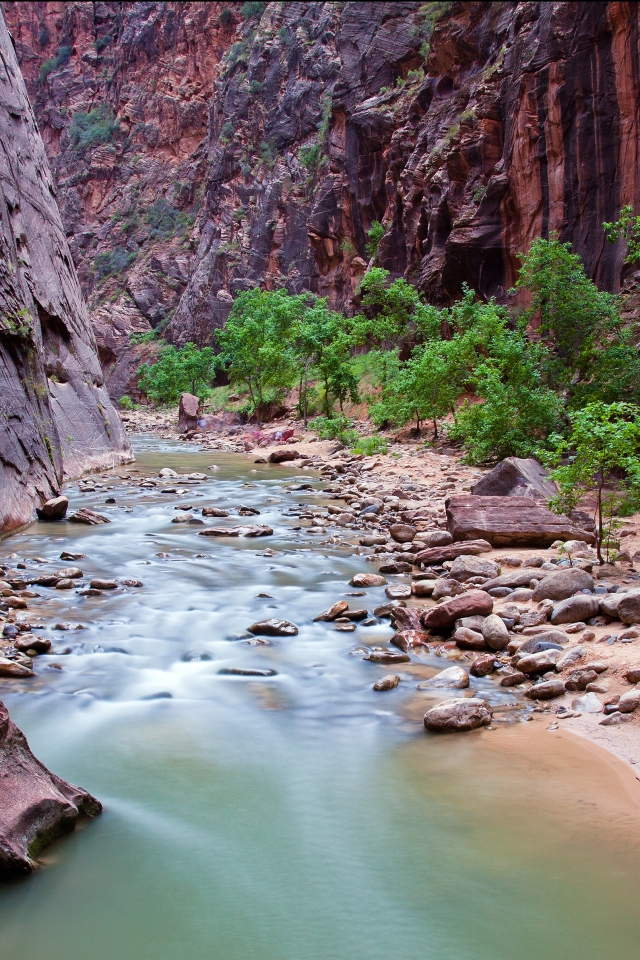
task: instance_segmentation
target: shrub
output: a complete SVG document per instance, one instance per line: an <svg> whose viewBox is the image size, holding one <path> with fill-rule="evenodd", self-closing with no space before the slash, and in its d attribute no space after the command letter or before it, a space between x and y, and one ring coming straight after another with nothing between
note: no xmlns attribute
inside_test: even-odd
<svg viewBox="0 0 640 960"><path fill-rule="evenodd" d="M145 215L145 220L150 228L149 234L150 238L167 238L182 232L193 223L193 217L188 214L174 207L162 196L152 203Z"/></svg>
<svg viewBox="0 0 640 960"><path fill-rule="evenodd" d="M94 45L97 53L101 53L105 48L111 44L113 37L109 34L108 34L101 37L96 40Z"/></svg>
<svg viewBox="0 0 640 960"><path fill-rule="evenodd" d="M56 70L65 65L69 62L72 52L72 46L65 45L60 47L55 57L47 60L41 65L39 76L40 82L44 82L51 73Z"/></svg>
<svg viewBox="0 0 640 960"><path fill-rule="evenodd" d="M377 256L380 245L385 232L383 225L378 221L374 221L371 226L367 234L368 239L365 245L366 254L369 258L373 258Z"/></svg>
<svg viewBox="0 0 640 960"><path fill-rule="evenodd" d="M113 248L113 250L103 253L97 255L94 260L94 268L97 274L100 279L116 274L127 268L136 259L136 254L120 247Z"/></svg>
<svg viewBox="0 0 640 960"><path fill-rule="evenodd" d="M224 7L220 14L219 21L222 26L228 26L234 22L233 11L228 7Z"/></svg>
<svg viewBox="0 0 640 960"><path fill-rule="evenodd" d="M118 124L110 107L106 104L101 104L90 112L80 111L73 115L70 131L71 142L76 149L81 150L111 141L118 127Z"/></svg>
<svg viewBox="0 0 640 960"><path fill-rule="evenodd" d="M316 418L310 422L311 428L315 430L321 439L328 439L337 440L346 445L354 444L359 440L359 436L353 428L351 419L343 415L332 417L320 417Z"/></svg>
<svg viewBox="0 0 640 960"><path fill-rule="evenodd" d="M226 142L230 141L233 135L234 131L234 126L231 121L227 121L222 126L220 138Z"/></svg>
<svg viewBox="0 0 640 960"><path fill-rule="evenodd" d="M50 40L50 34L46 24L42 22L39 28L38 38L39 44L41 49L44 49L48 44Z"/></svg>
<svg viewBox="0 0 640 960"><path fill-rule="evenodd" d="M129 411L134 409L134 404L130 397L126 395L123 395L118 402L121 409Z"/></svg>
<svg viewBox="0 0 640 960"><path fill-rule="evenodd" d="M154 329L143 333L129 333L129 343L132 345L147 343L152 342L158 339L158 329Z"/></svg>
<svg viewBox="0 0 640 960"><path fill-rule="evenodd" d="M385 437L372 435L367 437L360 437L351 447L351 452L357 455L362 454L370 456L377 454L386 454L388 449L388 443Z"/></svg>
<svg viewBox="0 0 640 960"><path fill-rule="evenodd" d="M268 3L264 2L259 2L259 0L248 0L242 4L242 15L244 20L246 21L250 19L261 17Z"/></svg>

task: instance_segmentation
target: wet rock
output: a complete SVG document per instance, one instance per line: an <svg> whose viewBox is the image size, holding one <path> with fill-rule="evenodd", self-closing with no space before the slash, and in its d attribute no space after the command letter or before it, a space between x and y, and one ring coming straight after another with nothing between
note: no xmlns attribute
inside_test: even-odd
<svg viewBox="0 0 640 960"><path fill-rule="evenodd" d="M561 696L565 693L565 684L559 677L538 683L525 692L525 696L530 699L539 700L546 700L555 698Z"/></svg>
<svg viewBox="0 0 640 960"><path fill-rule="evenodd" d="M496 662L494 654L482 654L476 658L470 668L470 673L475 677L480 678L488 675L494 672L496 668Z"/></svg>
<svg viewBox="0 0 640 960"><path fill-rule="evenodd" d="M489 649L493 651L500 651L505 649L509 642L509 634L506 626L501 618L495 614L491 614L484 619L481 630L482 635Z"/></svg>
<svg viewBox="0 0 640 960"><path fill-rule="evenodd" d="M584 696L574 699L571 705L572 709L583 713L596 714L603 712L603 704L594 693L586 693Z"/></svg>
<svg viewBox="0 0 640 960"><path fill-rule="evenodd" d="M500 568L498 564L490 560L485 559L472 555L460 555L454 560L449 572L449 577L460 582L464 582L473 577L484 577L488 579L497 577L500 572Z"/></svg>
<svg viewBox="0 0 640 960"><path fill-rule="evenodd" d="M395 574L410 573L412 569L412 563L401 561L397 561L397 560L392 562L383 564L379 567L380 572L384 574Z"/></svg>
<svg viewBox="0 0 640 960"><path fill-rule="evenodd" d="M392 663L390 664L409 662L411 658L407 654L392 650L373 650L363 659L376 663Z"/></svg>
<svg viewBox="0 0 640 960"><path fill-rule="evenodd" d="M557 486L549 477L547 472L538 461L533 458L524 458L509 457L497 464L494 468L472 487L473 496L491 497L495 496L504 497L522 497L545 502L557 494Z"/></svg>
<svg viewBox="0 0 640 960"><path fill-rule="evenodd" d="M564 599L554 607L549 618L552 625L557 625L565 623L574 623L580 621L584 621L591 617L597 615L599 608L599 597L582 594L578 594Z"/></svg>
<svg viewBox="0 0 640 960"><path fill-rule="evenodd" d="M221 538L228 537L237 537L242 536L252 538L264 536L269 536L273 534L273 529L265 525L248 525L244 526L237 526L228 528L214 527L210 527L205 530L198 532L200 536Z"/></svg>
<svg viewBox="0 0 640 960"><path fill-rule="evenodd" d="M368 616L368 610L363 608L361 609L351 610L347 610L343 615L347 620L359 622L365 620Z"/></svg>
<svg viewBox="0 0 640 960"><path fill-rule="evenodd" d="M424 612L422 616L422 624L427 629L451 628L457 619L468 616L477 615L487 615L491 613L493 608L493 599L484 591L472 590L452 599Z"/></svg>
<svg viewBox="0 0 640 960"><path fill-rule="evenodd" d="M383 618L390 617L396 613L399 609L406 608L406 603L402 600L393 600L382 604L374 608L374 614L376 617ZM419 615L418 617L418 627L419 625Z"/></svg>
<svg viewBox="0 0 640 960"><path fill-rule="evenodd" d="M506 687L510 687L522 684L528 679L520 670L508 670L501 679L501 686Z"/></svg>
<svg viewBox="0 0 640 960"><path fill-rule="evenodd" d="M357 574L349 581L349 585L362 588L383 586L387 584L388 582L385 577L377 574L369 573L360 573L362 574Z"/></svg>
<svg viewBox="0 0 640 960"><path fill-rule="evenodd" d="M56 583L56 589L61 590L71 589L77 585L72 579L68 578L61 578Z"/></svg>
<svg viewBox="0 0 640 960"><path fill-rule="evenodd" d="M341 600L335 603L329 608L314 618L314 622L323 621L329 622L334 620L347 611L349 605L347 601Z"/></svg>
<svg viewBox="0 0 640 960"><path fill-rule="evenodd" d="M6 657L0 655L0 676L6 676L19 678L26 677L30 677L34 675L33 671L29 668L22 664ZM1 846L0 848L0 859L1 857Z"/></svg>
<svg viewBox="0 0 640 960"><path fill-rule="evenodd" d="M222 518L229 516L229 511L222 508L214 507L206 507L202 509L202 515L208 517Z"/></svg>
<svg viewBox="0 0 640 960"><path fill-rule="evenodd" d="M553 649L548 649L537 653L527 654L517 659L516 666L519 671L526 674L530 674L543 673L555 669L555 666L559 659L561 651Z"/></svg>
<svg viewBox="0 0 640 960"><path fill-rule="evenodd" d="M443 701L425 713L424 724L427 729L433 731L443 731L462 732L489 725L493 715L493 710L487 702L479 698L465 699L457 698Z"/></svg>
<svg viewBox="0 0 640 960"><path fill-rule="evenodd" d="M231 676L254 677L271 677L277 675L277 671L273 669L249 668L223 668L218 671L218 675Z"/></svg>
<svg viewBox="0 0 640 960"><path fill-rule="evenodd" d="M445 688L460 689L467 688L470 682L468 673L462 667L456 666L444 669L435 675L435 676L417 684L417 689L441 689Z"/></svg>
<svg viewBox="0 0 640 960"><path fill-rule="evenodd" d="M408 584L393 584L385 587L385 594L391 599L406 599L411 596L411 586Z"/></svg>
<svg viewBox="0 0 640 960"><path fill-rule="evenodd" d="M634 591L623 595L617 609L617 616L623 623L630 624L640 623L640 591Z"/></svg>
<svg viewBox="0 0 640 960"><path fill-rule="evenodd" d="M95 512L86 508L81 508L68 518L70 522L86 525L97 525L111 522L109 518Z"/></svg>
<svg viewBox="0 0 640 960"><path fill-rule="evenodd" d="M361 546L365 546L369 547L386 545L388 539L384 536L367 536L360 538L359 543Z"/></svg>
<svg viewBox="0 0 640 960"><path fill-rule="evenodd" d="M113 580L105 579L92 579L90 582L90 588L98 590L112 590L117 589L118 585L117 581Z"/></svg>
<svg viewBox="0 0 640 960"><path fill-rule="evenodd" d="M457 627L452 638L460 649L485 651L488 648L486 642L481 632L463 627Z"/></svg>
<svg viewBox="0 0 640 960"><path fill-rule="evenodd" d="M390 642L392 644L405 652L421 647L426 646L431 638L429 634L423 631L410 629L405 629L398 632L391 637Z"/></svg>
<svg viewBox="0 0 640 960"><path fill-rule="evenodd" d="M122 579L119 583L123 586L131 588L139 588L143 587L143 583L140 581L135 579L131 579L127 578L128 579Z"/></svg>
<svg viewBox="0 0 640 960"><path fill-rule="evenodd" d="M421 617L421 611L415 608L404 607L395 607L392 611L391 616L392 624L403 629L422 630ZM404 604L404 601L390 601L391 603Z"/></svg>
<svg viewBox="0 0 640 960"><path fill-rule="evenodd" d="M64 551L61 554L59 559L65 561L72 561L76 562L83 559L87 559L86 555L81 553L75 553Z"/></svg>
<svg viewBox="0 0 640 960"><path fill-rule="evenodd" d="M492 547L486 540L475 540L462 543L451 543L447 545L433 547L420 551L414 555L414 562L424 564L425 566L438 565L443 563L448 560L452 560L461 555L476 555L491 551Z"/></svg>
<svg viewBox="0 0 640 960"><path fill-rule="evenodd" d="M0 703L0 777L2 781L2 802L0 806L0 878L8 880L29 874L37 865L35 859L41 849L62 835L73 830L78 818L93 817L101 812L101 804L85 791L68 783L51 773L33 755L23 734L10 720L5 706Z"/></svg>
<svg viewBox="0 0 640 960"><path fill-rule="evenodd" d="M60 496L47 500L40 508L36 508L36 512L39 520L48 522L55 521L60 521L64 519L66 515L69 503L68 498L64 496Z"/></svg>
<svg viewBox="0 0 640 960"><path fill-rule="evenodd" d="M526 497L512 496L507 497L470 495L452 497L446 501L447 526L455 541L484 539L496 546L549 546L558 539L566 540L576 537L592 541L594 536L576 527L567 519L554 514L544 505Z"/></svg>
<svg viewBox="0 0 640 960"><path fill-rule="evenodd" d="M60 579L78 579L82 578L83 574L82 570L76 567L70 567L66 568L63 568L57 571L54 576Z"/></svg>
<svg viewBox="0 0 640 960"><path fill-rule="evenodd" d="M400 681L400 676L393 674L388 674L378 680L373 685L373 690L378 691L387 691L396 688Z"/></svg>
<svg viewBox="0 0 640 960"><path fill-rule="evenodd" d="M403 523L394 523L389 528L389 532L394 541L401 543L409 543L414 540L417 532L414 526Z"/></svg>
<svg viewBox="0 0 640 960"><path fill-rule="evenodd" d="M412 594L417 597L428 597L432 595L437 581L431 581L425 580L412 583L411 588Z"/></svg>
<svg viewBox="0 0 640 960"><path fill-rule="evenodd" d="M298 459L302 456L298 451L288 448L290 449L279 449L272 452L268 458L268 462L274 464L278 464Z"/></svg>
<svg viewBox="0 0 640 960"><path fill-rule="evenodd" d="M51 647L51 641L49 639L28 634L14 641L14 645L17 650L27 653L32 651L38 655L47 654Z"/></svg>
<svg viewBox="0 0 640 960"><path fill-rule="evenodd" d="M176 478L180 475L177 472L170 468L162 468L159 472L159 477L163 479Z"/></svg>
<svg viewBox="0 0 640 960"><path fill-rule="evenodd" d="M298 634L298 628L292 623L288 621L271 618L254 623L247 629L249 633L258 635L275 636L293 636Z"/></svg>
<svg viewBox="0 0 640 960"><path fill-rule="evenodd" d="M101 590L89 587L88 588L84 588L77 591L79 596L90 597L98 597L103 595Z"/></svg>
<svg viewBox="0 0 640 960"><path fill-rule="evenodd" d="M533 601L539 601L546 599L561 601L571 597L579 591L584 589L593 590L594 584L593 576L579 568L569 568L547 575L540 581L533 594Z"/></svg>

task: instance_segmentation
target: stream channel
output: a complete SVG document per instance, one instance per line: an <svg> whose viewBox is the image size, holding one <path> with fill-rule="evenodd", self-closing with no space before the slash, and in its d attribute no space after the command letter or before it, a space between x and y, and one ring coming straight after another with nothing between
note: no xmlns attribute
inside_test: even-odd
<svg viewBox="0 0 640 960"><path fill-rule="evenodd" d="M58 559L62 550L82 552L84 577L139 578L145 586L88 597L44 589L37 610L42 621L84 623L84 631L46 632L67 655L37 658L31 681L3 681L1 695L37 755L52 771L90 790L105 804L103 815L44 852L45 867L26 881L0 888L0 960L507 960L636 960L640 954L640 788L631 770L604 752L568 733L547 731L548 716L467 734L426 735L420 720L429 703L415 688L421 666L392 692L374 693L371 684L389 670L350 653L357 647L388 642L389 620L345 634L311 618L354 589L347 585L353 573L377 569L344 545L327 543L328 532L308 533L291 508L322 503L321 480L293 468L255 465L241 456L204 453L174 444L137 440L135 467L148 476L167 466L184 473L220 468L182 495L123 485L114 471L114 490L81 494L70 484L71 509L84 505L110 515L109 526L35 525L3 542L0 557ZM275 536L258 539L211 539L197 536L200 526L170 524L178 504L258 507L261 517L208 521L215 524L268 523ZM300 633L261 645L247 643L246 626L266 616L292 620ZM257 667L278 671L265 679L219 675L224 667ZM383 586L351 601L371 609L385 600ZM424 664L447 666L434 656Z"/></svg>

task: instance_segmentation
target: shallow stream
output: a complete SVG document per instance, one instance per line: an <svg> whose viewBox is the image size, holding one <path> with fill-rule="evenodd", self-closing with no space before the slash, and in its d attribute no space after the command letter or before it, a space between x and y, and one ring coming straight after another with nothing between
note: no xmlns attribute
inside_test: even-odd
<svg viewBox="0 0 640 960"><path fill-rule="evenodd" d="M4 681L0 693L37 756L58 774L85 787L102 800L105 814L45 852L46 868L24 882L0 888L0 960L438 960L638 960L640 937L640 791L632 772L596 748L563 732L547 732L548 718L461 735L427 736L417 720L429 704L413 688L432 660L411 668L396 691L374 694L371 683L388 670L350 652L390 639L388 621L344 634L311 618L337 599L357 591L347 585L353 573L376 569L343 545L327 543L327 531L310 533L291 508L321 503L321 482L299 470L250 464L245 458L192 451L165 444L138 442L136 467L146 476L166 466L184 473L220 468L183 495L130 486L82 494L70 488L71 503L109 513L109 526L36 525L2 543L0 557L41 558L57 563L62 550L82 552L84 577L138 578L145 586L86 598L50 589L37 609L43 620L84 624L85 630L42 631L72 653L38 658L33 681ZM257 507L261 516L212 523L264 522L274 528L274 537L218 540L198 536L199 526L171 523L177 504ZM292 620L300 634L258 646L247 642L246 626L266 616ZM218 673L226 667L274 669L274 676L253 679ZM371 609L385 599L383 587L351 601Z"/></svg>

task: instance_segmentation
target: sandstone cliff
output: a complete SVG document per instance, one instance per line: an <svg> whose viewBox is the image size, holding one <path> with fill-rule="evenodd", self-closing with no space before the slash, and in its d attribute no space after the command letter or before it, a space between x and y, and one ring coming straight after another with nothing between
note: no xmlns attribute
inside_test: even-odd
<svg viewBox="0 0 640 960"><path fill-rule="evenodd" d="M5 21L0 14L0 219L0 408L0 534L32 519L34 506L57 492L64 476L76 476L86 470L113 465L131 457L123 428L107 394L85 305L55 199L55 187Z"/></svg>
<svg viewBox="0 0 640 960"><path fill-rule="evenodd" d="M417 284L434 302L445 303L458 296L465 281L485 297L507 298L518 268L518 255L539 235L570 241L600 287L620 289L623 250L606 243L601 225L628 202L640 209L638 7L637 3L270 3L244 21L241 3L14 3L5 5L59 186L63 214L99 333L106 370L122 355L110 384L115 395L122 392L133 358L124 351L129 332L165 323L170 340L210 342L215 327L225 322L234 294L257 283L313 290L348 311L368 259L367 232L375 220L385 227L376 262ZM104 106L111 138L82 150L77 116ZM120 263L116 276L104 276L105 254ZM153 226L165 210L168 227ZM42 63L54 64L41 80Z"/></svg>

